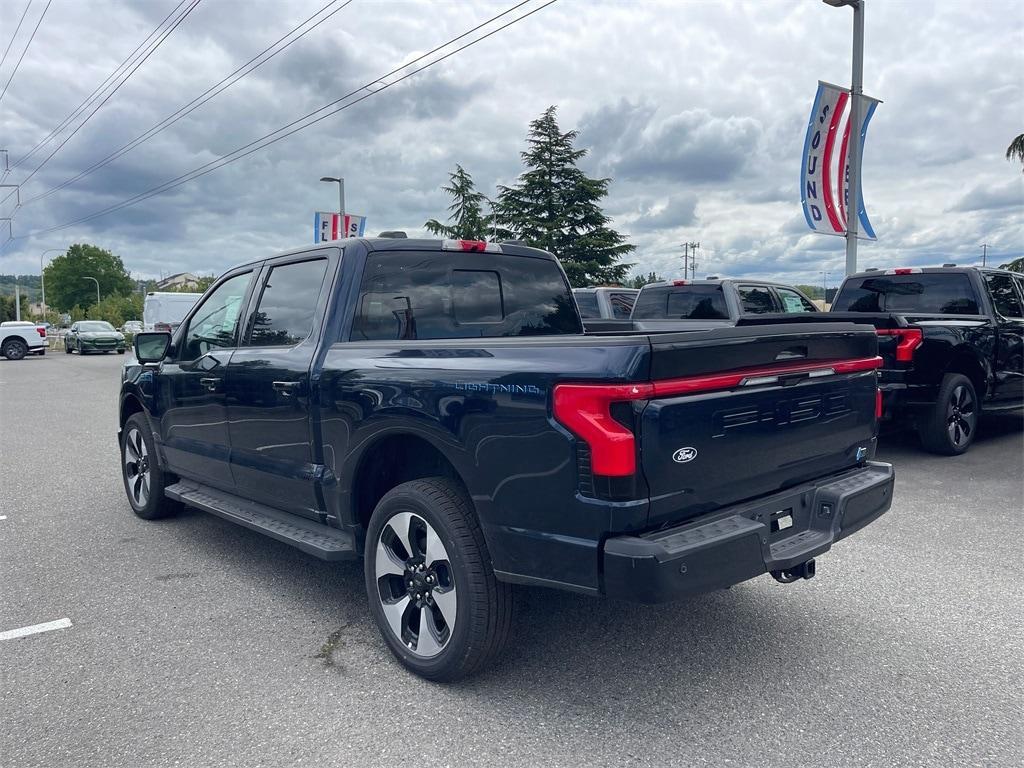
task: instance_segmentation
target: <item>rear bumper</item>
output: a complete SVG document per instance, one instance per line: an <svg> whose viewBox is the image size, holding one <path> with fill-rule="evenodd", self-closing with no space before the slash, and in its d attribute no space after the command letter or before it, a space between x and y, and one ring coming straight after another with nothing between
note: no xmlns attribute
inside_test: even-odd
<svg viewBox="0 0 1024 768"><path fill-rule="evenodd" d="M645 603L660 603L726 587L772 571L789 569L829 550L833 543L857 531L883 514L891 505L894 476L892 465L869 461L861 467L754 501L710 514L677 527L638 536L623 536L607 539L603 551L603 591L607 596ZM773 521L782 510L788 512L792 525L780 531Z"/></svg>

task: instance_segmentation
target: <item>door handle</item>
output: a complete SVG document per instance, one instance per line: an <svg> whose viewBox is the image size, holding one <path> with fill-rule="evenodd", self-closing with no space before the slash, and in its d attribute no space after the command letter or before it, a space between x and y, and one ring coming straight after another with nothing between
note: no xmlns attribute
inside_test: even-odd
<svg viewBox="0 0 1024 768"><path fill-rule="evenodd" d="M286 397L289 397L295 394L300 390L301 382L297 381L274 381L272 384L273 389L277 392Z"/></svg>
<svg viewBox="0 0 1024 768"><path fill-rule="evenodd" d="M215 392L218 388L221 379L217 377L204 377L199 380L202 387L211 392Z"/></svg>

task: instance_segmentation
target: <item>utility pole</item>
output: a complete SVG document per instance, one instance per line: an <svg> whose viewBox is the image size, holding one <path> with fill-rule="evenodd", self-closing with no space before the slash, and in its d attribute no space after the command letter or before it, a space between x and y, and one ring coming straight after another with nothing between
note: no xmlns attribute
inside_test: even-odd
<svg viewBox="0 0 1024 768"><path fill-rule="evenodd" d="M697 250L701 247L699 242L696 243L690 242L691 258L690 270L692 279L696 279L696 272L698 264L696 260Z"/></svg>
<svg viewBox="0 0 1024 768"><path fill-rule="evenodd" d="M684 270L684 280L688 278L689 250L689 243L685 243L680 246L684 248L684 256L683 260Z"/></svg>
<svg viewBox="0 0 1024 768"><path fill-rule="evenodd" d="M20 286L15 282L15 315L16 313L15 321L21 321L20 306Z"/></svg>
<svg viewBox="0 0 1024 768"><path fill-rule="evenodd" d="M823 303L827 303L827 280L829 273L828 271L820 271L823 276L823 281L822 285L823 289Z"/></svg>
<svg viewBox="0 0 1024 768"><path fill-rule="evenodd" d="M987 254L987 248L990 246L986 243L979 246L983 251L983 260L982 267L986 266Z"/></svg>

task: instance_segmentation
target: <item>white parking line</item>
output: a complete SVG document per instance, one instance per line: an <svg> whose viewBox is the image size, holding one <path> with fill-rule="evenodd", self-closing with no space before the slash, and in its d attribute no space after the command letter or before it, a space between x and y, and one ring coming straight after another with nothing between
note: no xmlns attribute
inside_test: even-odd
<svg viewBox="0 0 1024 768"><path fill-rule="evenodd" d="M2 632L0 632L0 641L14 639L40 633L71 627L72 623L67 617L62 619Z"/></svg>
<svg viewBox="0 0 1024 768"><path fill-rule="evenodd" d="M5 515L0 515L0 521L3 521L7 519L7 516Z"/></svg>

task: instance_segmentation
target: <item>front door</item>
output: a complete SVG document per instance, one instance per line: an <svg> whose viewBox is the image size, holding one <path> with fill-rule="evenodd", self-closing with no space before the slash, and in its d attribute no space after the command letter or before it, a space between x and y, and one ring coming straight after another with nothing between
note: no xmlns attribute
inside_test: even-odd
<svg viewBox="0 0 1024 768"><path fill-rule="evenodd" d="M237 344L239 320L253 284L253 270L249 269L227 277L194 309L170 359L162 364L158 378L161 393L160 434L169 470L185 478L197 480L226 489L234 487L229 465L230 448L225 399L225 378L228 365Z"/></svg>
<svg viewBox="0 0 1024 768"><path fill-rule="evenodd" d="M238 493L287 511L317 519L322 511L317 489L324 461L314 448L312 417L316 396L311 386L310 373L327 304L326 275L336 272L327 268L338 252L333 249L270 262L265 266L247 326L247 333L228 365L228 414L231 449L231 468Z"/></svg>
<svg viewBox="0 0 1024 768"><path fill-rule="evenodd" d="M995 312L997 340L994 369L996 382L994 396L999 403L1020 403L1024 395L1024 310L1012 277L1008 274L984 273L985 279Z"/></svg>

